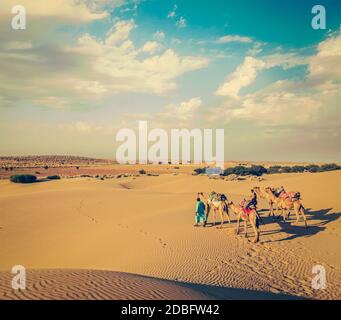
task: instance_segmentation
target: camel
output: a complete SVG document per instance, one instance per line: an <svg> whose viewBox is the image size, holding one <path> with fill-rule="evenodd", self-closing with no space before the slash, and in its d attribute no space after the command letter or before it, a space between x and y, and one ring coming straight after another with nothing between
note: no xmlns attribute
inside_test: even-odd
<svg viewBox="0 0 341 320"><path fill-rule="evenodd" d="M253 189L260 198L264 199L268 202L269 206L269 212L268 216L274 216L274 204L277 203L277 198L273 198L276 196L272 194L271 194L266 191L266 189L259 187L254 187Z"/></svg>
<svg viewBox="0 0 341 320"><path fill-rule="evenodd" d="M240 220L241 218L244 222L244 226L245 236L247 239L247 225L249 221L255 234L255 236L253 240L253 243L257 243L259 240L259 217L257 211L254 209L246 209L241 206L236 206L231 200L229 203L228 201L228 206L237 216L237 226L236 231L237 235L239 234Z"/></svg>
<svg viewBox="0 0 341 320"><path fill-rule="evenodd" d="M292 210L293 209L296 215L296 221L292 223L294 224L298 224L300 219L300 214L302 215L305 226L307 229L307 219L305 213L305 209L300 199L298 198L293 198L289 197L285 199L281 199L277 207L277 208L282 210L281 214L283 218L284 223L286 219L284 214L284 210L288 210L287 219L289 219L290 214L290 210Z"/></svg>
<svg viewBox="0 0 341 320"><path fill-rule="evenodd" d="M276 201L277 209L277 213L280 209L281 211L281 215L283 219L284 223L290 216L290 211L293 209L296 215L296 221L292 224L296 224L299 222L300 218L300 214L302 215L305 225L306 229L307 227L307 219L305 213L305 209L301 201L300 194L301 193L295 192L290 192L286 193L286 192L281 193L277 198L276 196L271 188L267 187L269 188L266 188L266 192L271 196L272 194L272 200L273 198L275 203ZM287 217L285 215L285 210L289 211L288 212Z"/></svg>
<svg viewBox="0 0 341 320"><path fill-rule="evenodd" d="M226 200L224 200L224 196L226 198L224 195L217 193L213 191L209 194L207 198L205 196L202 192L197 194L202 196L206 201L207 207L207 211L206 218L204 226L206 226L206 224L208 220L209 214L212 208L214 211L214 225L216 225L216 216L217 212L219 212L221 220L221 224L219 228L222 228L224 221L224 212L226 213L229 225L231 221L228 210L228 207L226 203Z"/></svg>

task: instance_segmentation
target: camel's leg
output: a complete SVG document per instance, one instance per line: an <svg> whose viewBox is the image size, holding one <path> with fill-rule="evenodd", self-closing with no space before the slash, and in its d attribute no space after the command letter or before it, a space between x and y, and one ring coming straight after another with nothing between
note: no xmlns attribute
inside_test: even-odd
<svg viewBox="0 0 341 320"><path fill-rule="evenodd" d="M271 217L269 216L274 216L273 208L273 204L271 200L269 203L270 208L269 211L269 215L267 216Z"/></svg>
<svg viewBox="0 0 341 320"><path fill-rule="evenodd" d="M301 204L300 209L300 211L302 214L304 220L305 226L305 228L308 228L306 215L305 214L305 210L303 206Z"/></svg>
<svg viewBox="0 0 341 320"><path fill-rule="evenodd" d="M208 221L209 215L211 208L208 204L207 207L207 211L205 220L204 225L205 228Z"/></svg>
<svg viewBox="0 0 341 320"><path fill-rule="evenodd" d="M285 210L287 209L282 206L281 210L281 214L283 222L285 223L286 221L286 217Z"/></svg>
<svg viewBox="0 0 341 320"><path fill-rule="evenodd" d="M229 209L227 205L224 205L224 210L226 213L229 225L230 223L231 225L231 220L229 214Z"/></svg>
<svg viewBox="0 0 341 320"><path fill-rule="evenodd" d="M253 230L255 234L255 236L253 242L255 243L259 241L259 231L256 225L257 225L257 218L255 215L254 217L250 217L250 222Z"/></svg>
<svg viewBox="0 0 341 320"><path fill-rule="evenodd" d="M244 226L245 238L247 238L247 220L244 220Z"/></svg>
<svg viewBox="0 0 341 320"><path fill-rule="evenodd" d="M221 219L221 223L220 228L224 227L223 226L224 220L223 212L224 214L224 209L222 208L220 208L219 211Z"/></svg>
<svg viewBox="0 0 341 320"><path fill-rule="evenodd" d="M283 215L283 210L281 214L279 214L279 205L277 202L276 207L276 213L278 218L279 216Z"/></svg>
<svg viewBox="0 0 341 320"><path fill-rule="evenodd" d="M299 211L300 209L296 207L294 207L294 211L296 215L296 221L292 224L296 224L295 225L299 223L299 217L300 219L299 215Z"/></svg>
<svg viewBox="0 0 341 320"><path fill-rule="evenodd" d="M240 214L237 214L237 221L236 234L238 235L239 234L240 222L240 216L241 218Z"/></svg>

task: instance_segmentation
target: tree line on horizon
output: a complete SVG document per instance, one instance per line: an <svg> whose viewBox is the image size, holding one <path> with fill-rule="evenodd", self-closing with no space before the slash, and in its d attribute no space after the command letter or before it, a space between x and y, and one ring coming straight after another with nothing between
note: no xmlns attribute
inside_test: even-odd
<svg viewBox="0 0 341 320"><path fill-rule="evenodd" d="M264 174L290 173L298 173L309 172L313 173L340 170L341 166L334 164L313 165L309 165L303 166L305 165L285 166L278 165L270 166L268 169L261 165L244 166L240 165L226 169L219 175L226 176L233 174L240 176L246 176L250 175L255 176L261 176ZM207 167L202 168L197 168L193 170L197 174L205 174Z"/></svg>

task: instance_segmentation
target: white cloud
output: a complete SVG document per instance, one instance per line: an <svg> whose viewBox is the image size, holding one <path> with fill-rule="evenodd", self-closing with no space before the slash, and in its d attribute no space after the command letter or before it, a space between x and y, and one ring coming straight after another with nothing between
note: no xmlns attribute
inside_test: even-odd
<svg viewBox="0 0 341 320"><path fill-rule="evenodd" d="M187 121L193 118L195 111L202 105L202 101L201 97L194 97L196 98L191 98L190 100L183 102L179 104L171 104L167 106L166 105L166 110L162 115L162 117L169 118L174 118L179 121Z"/></svg>
<svg viewBox="0 0 341 320"><path fill-rule="evenodd" d="M7 42L3 44L3 48L6 50L19 50L32 49L32 43L28 41L10 41L12 42Z"/></svg>
<svg viewBox="0 0 341 320"><path fill-rule="evenodd" d="M278 66L281 66L284 70L292 68L299 65L304 65L308 64L308 57L298 55L294 53L277 53L268 55L257 58L250 56L246 56L242 64L237 67L237 68L216 91L216 95L223 96L228 96L236 99L239 98L239 93L241 89L250 85L255 81L257 76L260 71Z"/></svg>
<svg viewBox="0 0 341 320"><path fill-rule="evenodd" d="M65 46L43 46L38 48L15 44L7 44L9 48L28 47L24 50L5 50L0 48L0 96L2 96L2 105L28 103L42 105L47 107L62 108L87 105L96 105L108 95L119 93L144 93L162 95L176 89L176 79L183 74L206 67L210 61L205 57L180 55L172 49L162 49L160 44L154 41L148 41L141 47L136 47L129 35L135 27L134 21L118 21L104 39L98 39L88 34L81 35L75 45ZM141 51L149 54L147 56L141 55Z"/></svg>
<svg viewBox="0 0 341 320"><path fill-rule="evenodd" d="M339 124L341 115L339 108L339 102L341 98L341 34L337 33L318 44L316 54L309 57L299 55L292 53L277 53L257 59L246 57L244 61L223 85L218 89L217 94L228 97L220 107L211 109L209 117L211 121L219 121L223 118L225 122L238 121L251 121L254 125L292 128L306 128L311 132L315 128L317 135L323 131L325 135L341 136ZM308 72L304 80L281 80L253 93L240 96L239 90L253 82L258 72L263 69L280 66L284 69L293 67L298 65L308 65ZM231 96L239 99L229 99Z"/></svg>
<svg viewBox="0 0 341 320"><path fill-rule="evenodd" d="M128 39L131 31L135 28L135 25L133 21L120 21L115 24L115 25L108 35L108 36L105 41L106 46L114 46L122 44L122 42Z"/></svg>
<svg viewBox="0 0 341 320"><path fill-rule="evenodd" d="M160 50L160 44L157 42L153 41L149 41L145 43L142 48L141 51L146 53L153 54Z"/></svg>
<svg viewBox="0 0 341 320"><path fill-rule="evenodd" d="M202 106L203 102L201 97L195 97L188 100L179 103L171 104L166 105L161 112L159 112L152 114L141 113L137 114L127 114L126 117L135 121L141 119L148 120L156 127L168 128L177 127L192 127L194 119L200 116L196 111Z"/></svg>
<svg viewBox="0 0 341 320"><path fill-rule="evenodd" d="M159 31L155 32L155 33L153 37L155 40L160 41L164 40L165 36L165 33L162 31Z"/></svg>
<svg viewBox="0 0 341 320"><path fill-rule="evenodd" d="M178 8L176 4L174 4L172 11L169 12L167 16L167 18L175 18L177 14L176 15L177 8Z"/></svg>
<svg viewBox="0 0 341 320"><path fill-rule="evenodd" d="M250 38L245 36L233 35L225 35L227 36L223 36L218 39L217 40L216 42L221 44L233 42L250 43L251 43L254 41Z"/></svg>
<svg viewBox="0 0 341 320"><path fill-rule="evenodd" d="M75 123L61 124L58 125L59 129L82 134L93 134L97 133L107 135L114 135L116 131L115 127L114 126L106 125L100 125L88 122L89 121L76 121Z"/></svg>
<svg viewBox="0 0 341 320"><path fill-rule="evenodd" d="M309 77L316 80L323 81L323 80L336 81L341 82L341 34L340 33L331 36L324 41L319 44L317 48L317 54L310 59L309 64Z"/></svg>
<svg viewBox="0 0 341 320"><path fill-rule="evenodd" d="M61 97L53 96L49 96L34 100L33 101L34 103L42 106L57 109L64 109L68 107L69 107L69 101L66 99Z"/></svg>
<svg viewBox="0 0 341 320"><path fill-rule="evenodd" d="M223 96L229 96L234 98L238 98L239 93L240 89L249 85L255 80L257 75L259 71L263 69L267 65L262 61L249 56L244 59L244 61L228 79L220 86L216 92L216 95Z"/></svg>
<svg viewBox="0 0 341 320"><path fill-rule="evenodd" d="M178 21L176 22L176 26L179 28L185 28L187 25L187 21L184 17L180 17Z"/></svg>
<svg viewBox="0 0 341 320"><path fill-rule="evenodd" d="M107 12L99 10L100 9L95 10L94 1L86 2L88 1L60 0L47 1L45 0L22 0L18 2L17 0L2 0L0 8L0 16L5 15L10 15L12 7L19 4L25 7L29 17L34 18L48 17L49 18L57 18L64 21L73 22L80 22L82 23L102 19L108 16ZM92 2L92 6L88 4Z"/></svg>

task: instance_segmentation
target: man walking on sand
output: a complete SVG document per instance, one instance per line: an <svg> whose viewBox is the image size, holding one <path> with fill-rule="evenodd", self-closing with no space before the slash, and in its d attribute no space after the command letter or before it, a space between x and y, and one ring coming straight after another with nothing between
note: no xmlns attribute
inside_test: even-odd
<svg viewBox="0 0 341 320"><path fill-rule="evenodd" d="M200 222L202 222L204 226L206 218L205 215L205 206L204 202L201 201L200 196L199 198L198 196L196 205L195 220L196 224L193 226L198 227Z"/></svg>

